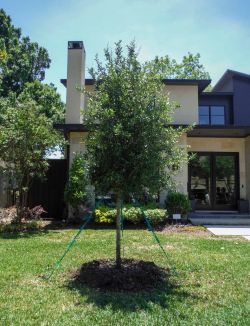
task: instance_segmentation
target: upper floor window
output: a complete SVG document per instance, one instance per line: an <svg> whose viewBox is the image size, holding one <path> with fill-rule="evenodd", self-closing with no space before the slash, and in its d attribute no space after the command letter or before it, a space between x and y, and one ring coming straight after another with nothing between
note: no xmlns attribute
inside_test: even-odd
<svg viewBox="0 0 250 326"><path fill-rule="evenodd" d="M225 125L225 110L224 106L199 106L199 124L202 125Z"/></svg>

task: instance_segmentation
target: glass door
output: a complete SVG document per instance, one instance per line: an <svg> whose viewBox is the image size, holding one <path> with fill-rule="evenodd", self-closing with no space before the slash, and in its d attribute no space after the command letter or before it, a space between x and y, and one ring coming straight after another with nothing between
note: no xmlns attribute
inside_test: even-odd
<svg viewBox="0 0 250 326"><path fill-rule="evenodd" d="M216 155L214 161L215 169L214 173L215 183L215 194L216 192L214 207L215 205L215 209L221 209L228 210L236 208L237 196L237 192L236 179L238 180L237 175L236 177L237 171L237 161L235 155L228 154Z"/></svg>
<svg viewBox="0 0 250 326"><path fill-rule="evenodd" d="M194 156L191 160L189 166L189 198L195 200L195 210L233 210L237 208L237 200L239 197L239 160L238 153L203 153L194 153Z"/></svg>
<svg viewBox="0 0 250 326"><path fill-rule="evenodd" d="M190 199L195 199L196 209L211 209L211 156L208 154L200 154L196 153L191 161L189 172L190 176L190 188L189 193Z"/></svg>

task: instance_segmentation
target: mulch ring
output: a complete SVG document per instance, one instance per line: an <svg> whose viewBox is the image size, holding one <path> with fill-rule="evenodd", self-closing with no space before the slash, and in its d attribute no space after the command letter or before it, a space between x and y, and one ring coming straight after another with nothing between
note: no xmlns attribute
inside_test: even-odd
<svg viewBox="0 0 250 326"><path fill-rule="evenodd" d="M83 264L79 270L73 274L73 281L77 283L83 284L96 289L104 291L131 291L150 290L157 287L166 281L170 274L169 269L162 268L156 265L152 262L132 259L123 259L121 269L116 268L114 260L96 260Z"/></svg>

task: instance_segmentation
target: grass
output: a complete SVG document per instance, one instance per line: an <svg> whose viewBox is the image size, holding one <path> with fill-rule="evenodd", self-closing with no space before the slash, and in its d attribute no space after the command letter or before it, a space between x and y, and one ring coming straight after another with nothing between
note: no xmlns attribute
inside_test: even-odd
<svg viewBox="0 0 250 326"><path fill-rule="evenodd" d="M70 274L84 262L101 258L114 258L114 240L115 236L113 230L86 230L82 235L63 262L62 266L49 282L42 279L42 275L47 272L64 251L66 246L76 231L72 229L43 232L0 235L0 325L112 325L241 325L250 325L250 303L249 299L250 279L249 242L239 238L218 238L207 234L197 235L193 232L176 232L158 233L162 243L168 253L169 261L164 257L158 247L154 242L150 233L144 230L129 230L124 232L124 256L153 261L160 266L175 266L179 273L178 277L173 275L165 286L151 292L131 293L102 293L83 287L76 286L70 279Z"/></svg>

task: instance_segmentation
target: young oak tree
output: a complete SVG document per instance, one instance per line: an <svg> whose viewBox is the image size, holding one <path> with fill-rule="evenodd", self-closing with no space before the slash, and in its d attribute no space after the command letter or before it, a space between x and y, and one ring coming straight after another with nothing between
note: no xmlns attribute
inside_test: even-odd
<svg viewBox="0 0 250 326"><path fill-rule="evenodd" d="M164 65L157 59L149 63L141 64L138 60L135 43L131 42L127 47L127 51L124 55L121 41L116 43L114 53L108 48L104 51L106 59L104 65L96 57L97 69L89 70L95 82L95 92L88 94L88 103L83 122L89 126L89 132L86 142L86 156L90 182L95 188L96 192L104 194L111 190L116 194L117 217L116 222L116 265L119 269L121 265L121 249L120 245L121 229L121 207L124 197L129 194L136 196L146 191L155 194L162 189L166 189L171 182L172 178L178 171L183 162L187 161L186 149L178 145L181 135L187 130L182 128L175 128L168 125L172 122L172 115L178 105L171 103L164 89L162 81L165 75Z"/></svg>
<svg viewBox="0 0 250 326"><path fill-rule="evenodd" d="M32 100L26 97L21 101L14 98L12 100L8 99L1 99L0 104L0 163L1 161L0 169L6 174L12 185L11 189L17 189L17 200L16 204L17 210L17 221L20 222L25 213L27 206L27 194L32 181L36 177L43 177L49 166L48 161L44 158L49 152L55 150L55 146L62 145L63 143L62 137L58 132L53 129L52 121L43 114L41 114L41 108Z"/></svg>

